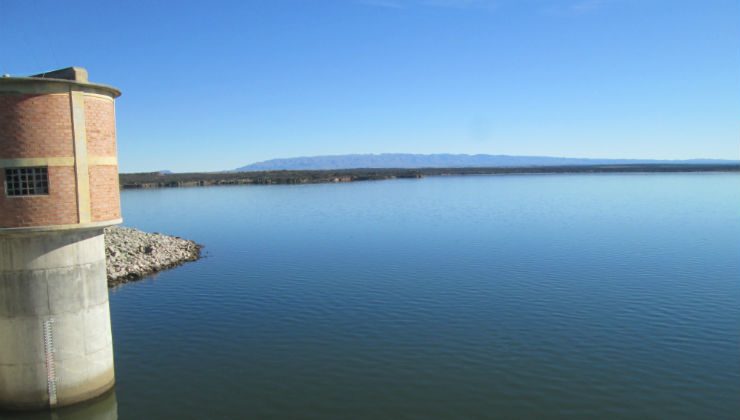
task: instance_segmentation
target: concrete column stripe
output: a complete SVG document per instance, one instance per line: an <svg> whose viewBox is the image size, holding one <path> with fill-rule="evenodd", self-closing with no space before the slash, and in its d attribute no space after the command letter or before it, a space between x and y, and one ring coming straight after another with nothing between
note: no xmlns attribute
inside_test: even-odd
<svg viewBox="0 0 740 420"><path fill-rule="evenodd" d="M79 223L89 223L91 220L90 188L87 148L84 92L70 88L70 99L72 116L74 141L75 167L77 186L77 198Z"/></svg>

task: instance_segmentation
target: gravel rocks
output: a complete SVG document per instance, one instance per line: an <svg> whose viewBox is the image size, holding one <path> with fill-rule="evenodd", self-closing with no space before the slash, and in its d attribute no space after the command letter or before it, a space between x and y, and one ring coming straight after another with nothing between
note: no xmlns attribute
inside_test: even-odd
<svg viewBox="0 0 740 420"><path fill-rule="evenodd" d="M105 229L105 237L108 283L109 287L132 281L157 272L180 265L189 261L194 261L200 258L202 246L192 241L157 233L147 233L136 229L121 227L110 227Z"/></svg>

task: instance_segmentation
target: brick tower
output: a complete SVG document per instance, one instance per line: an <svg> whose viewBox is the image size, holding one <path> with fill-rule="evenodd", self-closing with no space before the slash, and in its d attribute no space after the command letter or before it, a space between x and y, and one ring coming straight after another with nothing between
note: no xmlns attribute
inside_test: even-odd
<svg viewBox="0 0 740 420"><path fill-rule="evenodd" d="M121 223L116 148L114 99L121 95L117 89L104 85L89 83L85 69L74 67L29 77L0 77L0 182L3 186L0 196L0 409L37 409L68 405L95 397L110 389L114 383L113 355L106 275L103 227Z"/></svg>

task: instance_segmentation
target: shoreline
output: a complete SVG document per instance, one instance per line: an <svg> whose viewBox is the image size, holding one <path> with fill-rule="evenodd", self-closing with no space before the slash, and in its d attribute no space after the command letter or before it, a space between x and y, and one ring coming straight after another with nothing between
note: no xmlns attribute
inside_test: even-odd
<svg viewBox="0 0 740 420"><path fill-rule="evenodd" d="M105 243L107 282L109 288L130 282L136 281L165 270L170 269L200 259L203 246L193 241L174 236L157 233L149 233L133 228L114 226L105 229Z"/></svg>
<svg viewBox="0 0 740 420"><path fill-rule="evenodd" d="M230 185L284 185L353 182L398 179L418 179L431 176L504 175L525 174L589 174L612 173L707 173L715 172L734 173L740 172L740 164L635 164L633 165L588 165L566 166L512 167L428 168L402 169L355 169L333 170L295 170L248 172L184 173L173 174L156 172L144 173L120 174L119 181L120 189L140 189Z"/></svg>

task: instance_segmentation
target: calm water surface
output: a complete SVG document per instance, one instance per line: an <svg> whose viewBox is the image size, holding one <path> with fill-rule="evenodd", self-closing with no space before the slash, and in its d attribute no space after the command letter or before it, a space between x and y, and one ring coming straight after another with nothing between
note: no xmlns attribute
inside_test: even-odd
<svg viewBox="0 0 740 420"><path fill-rule="evenodd" d="M449 177L362 183L295 186L255 186L125 191L122 196L126 225L190 238L207 245L205 259L110 292L118 384L115 394L97 403L58 413L61 418L182 419L229 418L713 418L737 418L740 411L740 176L731 174L634 174L626 175L538 175Z"/></svg>

